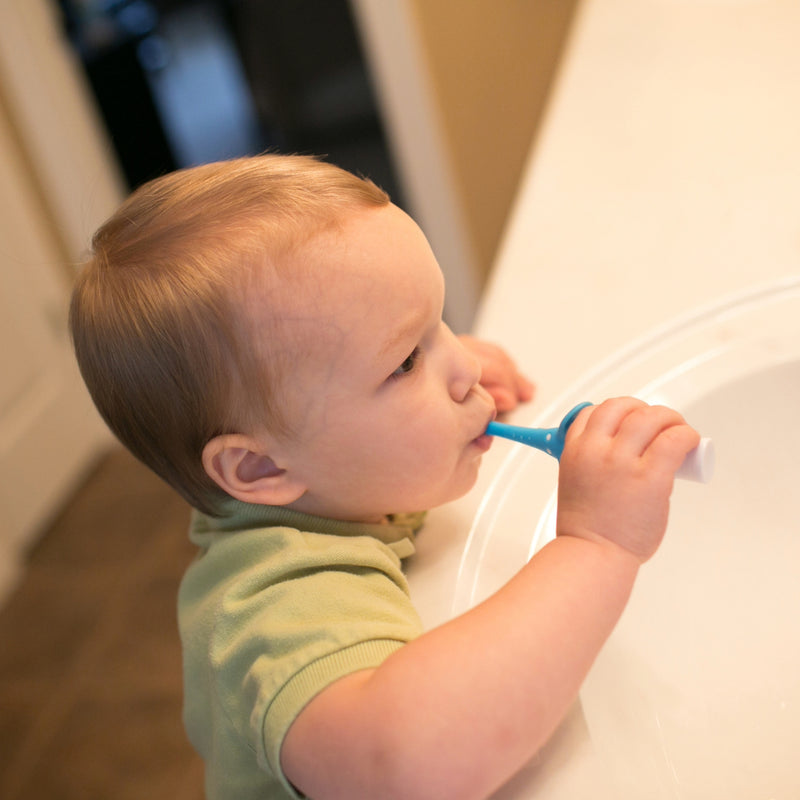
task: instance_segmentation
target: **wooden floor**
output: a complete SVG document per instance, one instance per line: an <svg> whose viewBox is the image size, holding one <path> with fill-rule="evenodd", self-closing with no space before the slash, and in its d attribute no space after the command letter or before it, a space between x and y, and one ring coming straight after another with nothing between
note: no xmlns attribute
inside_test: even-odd
<svg viewBox="0 0 800 800"><path fill-rule="evenodd" d="M177 584L194 551L187 538L188 505L123 450L115 450L105 458L32 552L27 576L0 611L0 797L4 800L128 800L199 800L202 796L202 764L185 739L181 721L181 664L175 614Z"/></svg>

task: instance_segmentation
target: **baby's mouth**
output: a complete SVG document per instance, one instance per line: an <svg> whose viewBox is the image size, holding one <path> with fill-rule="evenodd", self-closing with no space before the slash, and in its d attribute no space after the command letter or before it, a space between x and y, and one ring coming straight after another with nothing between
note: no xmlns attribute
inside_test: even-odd
<svg viewBox="0 0 800 800"><path fill-rule="evenodd" d="M496 411L494 409L476 437L472 441L472 443L477 445L484 449L488 449L492 442L493 438L486 433L486 429L489 423L495 419L496 415Z"/></svg>

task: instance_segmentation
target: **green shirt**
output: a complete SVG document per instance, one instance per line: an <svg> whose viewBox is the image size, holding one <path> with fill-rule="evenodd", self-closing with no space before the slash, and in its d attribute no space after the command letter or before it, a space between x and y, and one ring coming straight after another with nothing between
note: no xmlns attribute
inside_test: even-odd
<svg viewBox="0 0 800 800"><path fill-rule="evenodd" d="M190 537L202 550L183 578L179 595L179 622L184 654L184 719L189 738L205 761L207 798L239 800L298 797L281 772L279 757L284 736L297 715L314 696L337 679L358 670L373 668L422 631L421 622L411 603L400 560L414 552L413 537L423 521L423 514L397 516L385 524L344 523L268 506L247 505L231 499L220 517L194 515Z"/></svg>

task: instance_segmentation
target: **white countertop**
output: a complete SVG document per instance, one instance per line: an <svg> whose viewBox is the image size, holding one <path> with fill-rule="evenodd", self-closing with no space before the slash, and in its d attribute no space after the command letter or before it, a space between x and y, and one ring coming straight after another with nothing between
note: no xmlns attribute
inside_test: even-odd
<svg viewBox="0 0 800 800"><path fill-rule="evenodd" d="M539 387L535 402L511 414L512 421L529 425L572 384L616 352L676 318L758 285L800 273L800 3L795 0L582 0L543 129L533 147L474 331L478 336L502 343ZM498 440L486 456L478 484L467 497L431 512L408 571L412 595L428 627L450 618L459 564L470 527L486 491L513 445ZM504 799L528 797L523 779L501 795Z"/></svg>
<svg viewBox="0 0 800 800"><path fill-rule="evenodd" d="M800 4L795 0L587 0L581 7L543 131L530 159L475 330L479 335L500 340L511 349L539 383L542 402L628 341L688 310L758 282L800 270Z"/></svg>

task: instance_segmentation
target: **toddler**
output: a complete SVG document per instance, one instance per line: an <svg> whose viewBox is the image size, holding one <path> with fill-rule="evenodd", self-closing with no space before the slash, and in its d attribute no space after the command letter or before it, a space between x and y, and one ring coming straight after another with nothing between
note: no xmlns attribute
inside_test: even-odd
<svg viewBox="0 0 800 800"><path fill-rule="evenodd" d="M98 408L119 439L195 506L190 535L200 550L179 589L179 622L184 651L185 723L190 739L205 760L208 798L486 798L537 752L567 710L592 662L623 609L640 565L654 553L665 530L674 472L699 438L676 412L623 397L583 411L570 429L559 471L558 534L506 586L479 606L435 630L422 631L400 564L412 551L424 510L459 497L471 488L491 439L483 433L495 414L531 397L532 388L501 349L451 333L442 320L444 285L436 260L421 230L372 183L309 157L270 155L196 167L169 175L138 189L94 236L93 253L74 290L69 322L81 371Z"/></svg>

